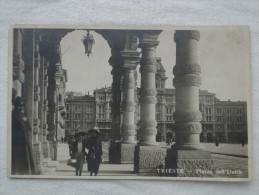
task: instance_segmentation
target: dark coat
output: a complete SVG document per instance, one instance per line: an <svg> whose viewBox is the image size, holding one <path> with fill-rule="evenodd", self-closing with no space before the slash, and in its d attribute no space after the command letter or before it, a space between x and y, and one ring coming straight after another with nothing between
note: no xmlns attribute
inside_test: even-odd
<svg viewBox="0 0 259 195"><path fill-rule="evenodd" d="M88 171L93 172L96 174L98 173L100 164L102 160L102 153L103 155L102 148L102 143L100 134L95 134L97 135L92 135L88 140L86 146L89 150L87 157L88 165Z"/></svg>
<svg viewBox="0 0 259 195"><path fill-rule="evenodd" d="M76 165L76 169L80 171L84 170L83 169L83 167L85 160L86 153L85 150L85 144L86 143L82 142L82 150L80 151L78 151L78 143L79 143L77 139L74 143L73 141L73 145L72 154L73 158L77 159Z"/></svg>
<svg viewBox="0 0 259 195"><path fill-rule="evenodd" d="M33 157L32 146L32 131L29 123L27 120L27 118L24 113L17 111L19 110L14 110L12 113L12 174L24 174L28 175L36 173L35 164Z"/></svg>

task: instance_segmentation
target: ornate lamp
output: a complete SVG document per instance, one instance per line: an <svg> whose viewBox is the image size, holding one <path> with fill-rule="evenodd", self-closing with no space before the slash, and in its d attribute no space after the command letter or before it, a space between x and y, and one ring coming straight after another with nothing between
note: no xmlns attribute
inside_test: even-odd
<svg viewBox="0 0 259 195"><path fill-rule="evenodd" d="M84 35L82 39L82 41L85 47L85 52L89 58L89 54L90 55L92 51L92 47L95 42L92 34L91 36L88 29L87 31L87 35Z"/></svg>

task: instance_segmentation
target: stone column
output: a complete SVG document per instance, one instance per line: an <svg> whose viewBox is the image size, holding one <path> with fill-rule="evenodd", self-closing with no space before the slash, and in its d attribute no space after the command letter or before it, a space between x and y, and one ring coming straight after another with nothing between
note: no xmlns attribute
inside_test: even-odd
<svg viewBox="0 0 259 195"><path fill-rule="evenodd" d="M48 126L47 123L47 116L48 106L47 108L48 103L47 96L48 78L47 72L48 68L48 63L44 58L43 65L43 86L42 91L43 89L42 95L43 93L42 102L42 107L43 111L42 118L42 140L43 154L44 158L49 158L50 156L49 146L49 142L47 140L47 136L46 138Z"/></svg>
<svg viewBox="0 0 259 195"><path fill-rule="evenodd" d="M111 138L109 150L109 162L112 163L120 163L120 146L118 142L121 140L120 133L120 129L121 121L120 116L121 96L121 89L122 69L122 65L123 63L122 58L119 51L113 51L113 54L109 60L110 64L113 68L111 73L113 77L112 88L112 115L111 134Z"/></svg>
<svg viewBox="0 0 259 195"><path fill-rule="evenodd" d="M175 121L174 128L176 135L176 143L167 151L166 164L166 168L174 168L181 169L184 171L173 175L182 177L186 176L190 177L194 176L207 176L211 175L206 173L197 171L198 169L205 170L211 170L211 155L209 151L205 151L203 147L200 143L200 134L202 131L202 127L200 122L202 118L202 114L199 110L199 87L201 84L201 79L199 76L201 69L198 63L198 42L200 38L200 34L198 31L188 30L179 30L175 32L174 39L176 43L176 64L173 70L175 76L173 83L176 89L176 108L173 116Z"/></svg>
<svg viewBox="0 0 259 195"><path fill-rule="evenodd" d="M223 126L224 130L222 131L224 131L223 138L225 143L228 143L228 133L227 124L224 124ZM224 116L222 117L223 119L222 120L224 121L225 120ZM226 122L223 122L223 124L224 123ZM224 113L224 110L223 111Z"/></svg>
<svg viewBox="0 0 259 195"><path fill-rule="evenodd" d="M15 93L14 95L22 97L22 86L24 82L24 72L23 74L24 68L24 62L22 56L22 31L19 29L14 29L14 38L13 57L13 86L12 86L15 91Z"/></svg>
<svg viewBox="0 0 259 195"><path fill-rule="evenodd" d="M39 53L38 42L35 32L34 35L34 110L33 129L33 148L34 158L36 165L37 173L41 173L42 169L41 167L42 163L42 159L43 155L41 148L41 143L38 138L41 131L40 125L39 112L40 92L39 73L40 66L41 66Z"/></svg>
<svg viewBox="0 0 259 195"><path fill-rule="evenodd" d="M113 75L112 92L112 99L113 97L112 106L112 139L113 141L120 140L120 114L121 94L121 89L122 69L122 63L123 63L121 55L117 54L117 55L114 54L110 59L109 61L110 63L113 67L111 74Z"/></svg>
<svg viewBox="0 0 259 195"><path fill-rule="evenodd" d="M159 43L157 40L160 31L148 31L143 33L140 39L140 46L142 49L142 58L140 63L141 65L140 71L141 75L140 105L140 120L139 124L140 128L139 132L139 143L135 151L135 166L134 168L136 172L141 173L153 172L157 172L156 167L163 165L164 157L163 153L159 147L156 141L157 128L156 113L156 106L157 100L156 96L157 94L155 82L156 64L156 47Z"/></svg>
<svg viewBox="0 0 259 195"><path fill-rule="evenodd" d="M50 157L52 160L56 160L56 146L55 131L56 127L55 123L56 117L56 103L55 96L56 98L55 85L55 80L54 76L55 70L55 63L54 65L52 61L48 69L48 80L47 97L48 105L47 122L48 130L47 139L49 142L50 153Z"/></svg>
<svg viewBox="0 0 259 195"><path fill-rule="evenodd" d="M133 163L134 157L134 151L136 142L135 137L136 133L135 128L135 99L134 101L135 93L135 74L136 66L139 60L139 52L128 50L130 51L123 51L121 52L123 59L124 62L123 67L124 71L123 73L124 77L123 82L123 118L121 130L122 139L121 150L121 163Z"/></svg>

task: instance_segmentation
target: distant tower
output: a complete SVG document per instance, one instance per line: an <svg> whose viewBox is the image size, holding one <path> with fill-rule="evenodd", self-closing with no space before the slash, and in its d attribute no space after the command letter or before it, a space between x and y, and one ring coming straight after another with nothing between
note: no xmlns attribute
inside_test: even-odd
<svg viewBox="0 0 259 195"><path fill-rule="evenodd" d="M158 92L161 91L165 91L165 83L168 77L165 76L165 72L166 72L161 62L161 58L159 57L156 58L157 64L156 80L156 88Z"/></svg>

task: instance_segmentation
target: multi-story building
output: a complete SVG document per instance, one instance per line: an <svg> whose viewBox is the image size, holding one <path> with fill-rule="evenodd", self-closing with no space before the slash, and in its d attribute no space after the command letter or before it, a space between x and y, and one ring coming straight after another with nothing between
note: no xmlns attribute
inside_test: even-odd
<svg viewBox="0 0 259 195"><path fill-rule="evenodd" d="M94 128L96 120L96 115L95 117L96 109L96 104L94 96L86 95L82 96L82 95L78 96L78 94L74 94L73 92L68 92L66 95L66 104L65 102L67 112L65 124L66 134L66 136L70 135L74 135L76 131L83 131L89 129Z"/></svg>
<svg viewBox="0 0 259 195"><path fill-rule="evenodd" d="M243 137L247 141L247 129L246 106L246 102L221 101L217 98L215 93L212 93L206 90L199 90L199 107L202 114L202 132L200 136L201 141L206 142L213 142L216 138L223 142L240 142ZM85 131L96 126L99 128L103 138L108 139L111 128L112 118L111 106L112 104L112 94L111 87L103 87L105 88L96 89L93 96L86 95L86 96L71 95L67 97L66 106L68 113L66 123L66 129L76 130L77 126L79 126L78 130ZM175 140L173 113L175 112L175 89L166 87L165 83L167 78L165 74L165 70L161 62L161 58L157 58L156 88L157 90L156 118L157 122L157 141L166 141L166 135L170 135ZM136 102L135 121L139 121L139 103L138 99L140 90L137 87L135 102ZM91 106L92 109L87 112L82 109L87 105ZM136 124L136 130L139 129L137 122ZM89 120L85 120L85 118L89 118Z"/></svg>
<svg viewBox="0 0 259 195"><path fill-rule="evenodd" d="M241 142L243 138L246 142L247 138L247 103L243 101L239 101L235 102L229 100L227 101L219 101L215 103L215 129L214 127L215 136L219 138L219 140L222 140L228 142Z"/></svg>

